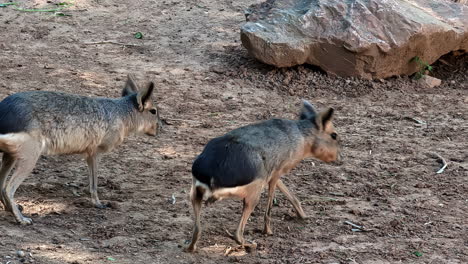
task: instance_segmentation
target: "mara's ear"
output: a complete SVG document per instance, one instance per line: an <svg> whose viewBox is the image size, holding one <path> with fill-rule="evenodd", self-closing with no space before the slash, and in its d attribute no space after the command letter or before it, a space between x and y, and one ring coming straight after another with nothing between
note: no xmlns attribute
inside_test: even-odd
<svg viewBox="0 0 468 264"><path fill-rule="evenodd" d="M316 123L319 127L320 130L327 130L329 126L330 126L333 119L334 109L332 108L328 108L328 109L320 113L316 118Z"/></svg>
<svg viewBox="0 0 468 264"><path fill-rule="evenodd" d="M317 115L317 113L314 107L311 103L306 100L303 99L302 102L303 105L299 116L300 120L314 120Z"/></svg>
<svg viewBox="0 0 468 264"><path fill-rule="evenodd" d="M127 76L127 80L125 85L122 91L122 95L123 97L128 95L131 94L136 93L140 90L139 89L134 79L133 75L129 74Z"/></svg>
<svg viewBox="0 0 468 264"><path fill-rule="evenodd" d="M151 82L149 84L139 91L138 90L137 99L138 107L140 112L144 111L145 109L149 109L151 108L153 104L152 100L152 96L154 89L154 84L155 83Z"/></svg>

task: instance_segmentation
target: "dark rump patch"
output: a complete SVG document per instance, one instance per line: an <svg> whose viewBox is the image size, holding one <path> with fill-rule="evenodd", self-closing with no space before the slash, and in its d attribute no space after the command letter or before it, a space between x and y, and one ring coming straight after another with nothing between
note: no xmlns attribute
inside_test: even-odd
<svg viewBox="0 0 468 264"><path fill-rule="evenodd" d="M30 121L31 115L28 105L20 96L13 95L6 98L0 102L0 134L16 133L25 131Z"/></svg>
<svg viewBox="0 0 468 264"><path fill-rule="evenodd" d="M250 149L244 144L237 142L233 136L225 135L211 140L205 147L202 153L195 160L192 167L192 174L197 180L209 186L213 189L220 188L236 187L248 184L260 176L263 164L261 158L256 151Z"/></svg>

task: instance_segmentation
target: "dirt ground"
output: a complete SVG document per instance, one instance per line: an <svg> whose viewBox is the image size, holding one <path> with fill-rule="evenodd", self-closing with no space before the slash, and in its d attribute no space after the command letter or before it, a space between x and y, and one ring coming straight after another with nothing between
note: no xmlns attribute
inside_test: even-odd
<svg viewBox="0 0 468 264"><path fill-rule="evenodd" d="M76 0L74 5L62 11L72 16L55 16L51 13L21 12L10 7L0 8L0 99L16 92L31 90L55 90L93 96L118 97L128 73L134 73L140 81L154 80L157 86L157 101L166 124L159 137L133 136L115 151L102 157L99 170L99 193L102 200L111 202L112 209L95 209L90 206L87 190L87 166L80 156L42 157L31 176L20 187L16 195L25 215L32 217L34 225L18 226L10 214L0 210L0 263L99 263L375 263L468 263L468 65L466 56L448 56L434 65L433 75L442 79L442 85L432 89L424 88L409 77L396 77L388 80L370 81L329 76L312 67L304 66L287 69L276 69L261 64L249 57L239 40L239 28L245 20L242 10L257 1L168 0L164 1ZM240 218L241 201L223 200L203 209L203 229L199 253L189 254L182 251L189 241L192 228L191 207L187 199L191 181L191 163L209 139L239 126L273 117L296 118L302 97L322 108L332 105L336 111L336 126L343 140L343 164L339 166L311 160L303 162L283 180L299 196L309 220L299 221L284 196L279 193L272 215L273 236L261 234L265 202L265 196L246 225L246 238L257 242L257 250L253 252L239 250L223 254L236 243L226 235L225 229L233 232ZM58 1L17 1L27 8L53 7ZM433 152L447 159L448 166L442 174L435 174L441 165ZM353 232L351 226L344 224L347 220L366 227L370 232ZM143 32L143 39L134 39L134 32ZM17 257L17 250L24 250L26 257ZM109 40L127 45L101 43Z"/></svg>

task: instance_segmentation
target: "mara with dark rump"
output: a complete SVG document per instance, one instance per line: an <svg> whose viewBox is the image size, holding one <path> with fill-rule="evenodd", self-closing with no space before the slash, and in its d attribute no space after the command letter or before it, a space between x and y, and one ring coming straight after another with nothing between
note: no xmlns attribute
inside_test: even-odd
<svg viewBox="0 0 468 264"><path fill-rule="evenodd" d="M243 200L243 213L234 238L240 245L244 245L245 241L243 237L244 228L250 215L258 203L264 187L268 186L268 200L265 214L264 233L272 234L270 223L271 208L276 187L283 192L295 209L299 217L304 218L306 217L298 199L292 194L280 179L282 175L286 174L305 158L312 157L328 162L336 161L339 157L339 140L332 123L333 111L332 107L318 114L310 103L304 100L299 120L274 119L236 129L222 136L209 141L202 152L195 160L192 167L193 181L191 195L195 223L192 240L187 250L191 252L196 251L196 245L201 233L200 214L203 199L207 199L207 203L229 197L239 198Z"/></svg>
<svg viewBox="0 0 468 264"><path fill-rule="evenodd" d="M63 93L44 91L37 91L18 93L7 97L0 104L0 150L3 154L2 166L0 172L0 198L5 210L12 212L19 223L24 224L31 224L32 220L23 216L14 200L14 194L19 186L31 172L41 154L49 155L60 154L84 154L89 168L89 185L92 201L95 206L101 208L106 207L99 200L97 193L97 159L100 154L110 151L121 143L131 133L142 133L153 136L157 134L160 124L158 109L153 101L154 84L151 82L141 90L130 76L129 76L121 98L114 99L108 98L95 98ZM11 169L15 169L10 177Z"/></svg>

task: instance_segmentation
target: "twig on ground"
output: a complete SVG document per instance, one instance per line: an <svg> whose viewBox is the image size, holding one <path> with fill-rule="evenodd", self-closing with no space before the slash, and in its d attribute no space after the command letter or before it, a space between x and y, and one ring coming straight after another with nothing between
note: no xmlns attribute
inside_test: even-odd
<svg viewBox="0 0 468 264"><path fill-rule="evenodd" d="M234 238L233 234L229 232L230 231L225 228L225 231L230 238L234 239Z"/></svg>
<svg viewBox="0 0 468 264"><path fill-rule="evenodd" d="M450 66L454 66L453 65L442 59L439 59L439 61L446 65Z"/></svg>
<svg viewBox="0 0 468 264"><path fill-rule="evenodd" d="M448 165L444 158L438 154L437 153L433 153L436 155L437 155L437 156L442 163L444 165L435 173L439 174L443 173L446 168Z"/></svg>
<svg viewBox="0 0 468 264"><path fill-rule="evenodd" d="M296 173L297 176L308 176L312 174L312 172L308 172L304 173Z"/></svg>
<svg viewBox="0 0 468 264"><path fill-rule="evenodd" d="M447 168L448 164L444 158L440 155L434 152L430 152L432 153L428 153L430 154L428 155L436 158L442 163L442 167L436 172L436 174L440 174L443 173L446 168Z"/></svg>
<svg viewBox="0 0 468 264"><path fill-rule="evenodd" d="M343 197L346 195L342 193L333 192L329 192L330 195L339 196L339 197Z"/></svg>
<svg viewBox="0 0 468 264"><path fill-rule="evenodd" d="M347 202L343 200L339 200L335 198L329 197L320 197L322 196L313 199L310 199L302 200L303 203L325 203L332 202L343 203L343 204Z"/></svg>
<svg viewBox="0 0 468 264"><path fill-rule="evenodd" d="M359 229L363 229L363 227L355 224L349 221L345 221L344 223L352 226Z"/></svg>
<svg viewBox="0 0 468 264"><path fill-rule="evenodd" d="M6 7L11 5L15 5L18 3L14 3L8 2L10 3L0 3L0 7Z"/></svg>
<svg viewBox="0 0 468 264"><path fill-rule="evenodd" d="M404 118L407 118L405 119L411 120L421 125L427 125L427 123L423 120L412 117L408 117L410 116Z"/></svg>
<svg viewBox="0 0 468 264"><path fill-rule="evenodd" d="M170 123L166 122L170 120L171 121L177 121L184 122L195 123L199 124L202 123L202 122L194 120L182 119L170 118L166 118L162 120L167 124L170 125Z"/></svg>
<svg viewBox="0 0 468 264"><path fill-rule="evenodd" d="M81 196L76 189L72 189L72 194L76 197L80 197Z"/></svg>
<svg viewBox="0 0 468 264"><path fill-rule="evenodd" d="M107 40L109 41L104 41L88 42L84 42L83 44L87 45L91 45L106 44L110 44L126 46L140 46L136 44L132 44L117 42L118 41Z"/></svg>
<svg viewBox="0 0 468 264"><path fill-rule="evenodd" d="M367 229L362 226L360 226L349 221L344 221L344 223L353 226L351 227L355 227L351 230L354 232L362 231L365 232L371 231L371 229Z"/></svg>
<svg viewBox="0 0 468 264"><path fill-rule="evenodd" d="M13 10L14 9L18 11L25 12L58 12L63 10L74 5L73 3L64 3L59 6L60 7L52 8L28 8L16 7L16 3L12 3L14 6Z"/></svg>
<svg viewBox="0 0 468 264"><path fill-rule="evenodd" d="M128 191L143 192L154 192L160 189L158 188L148 188L146 189L140 189L130 190Z"/></svg>
<svg viewBox="0 0 468 264"><path fill-rule="evenodd" d="M205 123L200 121L194 120L185 119L169 118L163 118L162 121L164 124L169 125L173 125L172 121L179 122L184 122L188 123L199 124L200 125ZM236 125L247 125L252 123L250 122L234 122L233 124L233 121L224 121L223 123L231 125L235 124ZM307 175L309 175L308 173Z"/></svg>
<svg viewBox="0 0 468 264"><path fill-rule="evenodd" d="M18 8L14 8L15 10L25 12L57 12L63 10L63 8L44 9L32 9Z"/></svg>

